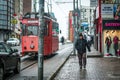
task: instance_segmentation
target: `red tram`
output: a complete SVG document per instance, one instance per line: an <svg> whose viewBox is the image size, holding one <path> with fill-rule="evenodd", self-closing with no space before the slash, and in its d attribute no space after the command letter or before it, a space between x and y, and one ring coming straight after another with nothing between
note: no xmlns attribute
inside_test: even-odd
<svg viewBox="0 0 120 80"><path fill-rule="evenodd" d="M39 19L39 14L37 13L28 13L24 16L26 17L23 17L22 22L22 45L21 43L22 47L22 56L26 55L31 54L36 56L38 52L38 41L39 41L38 39L39 35L38 37ZM50 15L51 14L45 13L44 16L45 23L43 32L44 32L44 56L47 56L52 54L58 50L59 48L59 39L58 41L59 37L58 39L59 31L59 26L55 18Z"/></svg>

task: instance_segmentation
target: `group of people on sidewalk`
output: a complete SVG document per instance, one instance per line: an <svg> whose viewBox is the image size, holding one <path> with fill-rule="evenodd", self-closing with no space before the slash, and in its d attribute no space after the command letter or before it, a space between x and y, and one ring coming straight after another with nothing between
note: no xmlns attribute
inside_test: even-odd
<svg viewBox="0 0 120 80"><path fill-rule="evenodd" d="M86 48L87 48L89 52L91 51L89 43L90 42L85 39L84 38L83 34L81 33L80 32L79 37L76 42L75 45L76 50L77 49L78 56L80 69L84 68L85 70L86 66L86 61L87 63L86 57L87 59L86 52L87 51Z"/></svg>

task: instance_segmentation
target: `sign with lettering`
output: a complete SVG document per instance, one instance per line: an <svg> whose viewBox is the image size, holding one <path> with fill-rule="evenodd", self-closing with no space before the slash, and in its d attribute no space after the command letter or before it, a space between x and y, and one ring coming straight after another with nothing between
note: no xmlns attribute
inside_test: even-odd
<svg viewBox="0 0 120 80"><path fill-rule="evenodd" d="M103 29L108 30L120 30L120 20L103 20Z"/></svg>
<svg viewBox="0 0 120 80"><path fill-rule="evenodd" d="M102 18L113 18L113 4L102 4L101 7L101 14Z"/></svg>
<svg viewBox="0 0 120 80"><path fill-rule="evenodd" d="M90 0L90 6L92 7L96 7L98 2L98 0Z"/></svg>

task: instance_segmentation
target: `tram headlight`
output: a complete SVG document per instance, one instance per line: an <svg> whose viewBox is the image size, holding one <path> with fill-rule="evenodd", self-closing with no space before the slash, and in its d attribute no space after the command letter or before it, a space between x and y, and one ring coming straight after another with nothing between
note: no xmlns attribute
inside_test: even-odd
<svg viewBox="0 0 120 80"><path fill-rule="evenodd" d="M32 44L30 46L31 49L34 49L35 46Z"/></svg>

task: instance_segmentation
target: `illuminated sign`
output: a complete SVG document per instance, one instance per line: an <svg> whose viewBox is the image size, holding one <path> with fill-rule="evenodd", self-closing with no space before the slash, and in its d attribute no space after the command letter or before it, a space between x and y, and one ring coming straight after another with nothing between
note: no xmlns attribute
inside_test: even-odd
<svg viewBox="0 0 120 80"><path fill-rule="evenodd" d="M22 24L31 25L39 25L39 20L37 19L23 19L22 22Z"/></svg>
<svg viewBox="0 0 120 80"><path fill-rule="evenodd" d="M28 20L28 22L26 23L30 24L35 23L39 23L39 21L37 20Z"/></svg>
<svg viewBox="0 0 120 80"><path fill-rule="evenodd" d="M112 26L117 27L115 26L120 26L120 23L105 23L105 26L111 27Z"/></svg>
<svg viewBox="0 0 120 80"><path fill-rule="evenodd" d="M103 20L103 29L112 30L112 29L115 30L120 30L120 20Z"/></svg>

